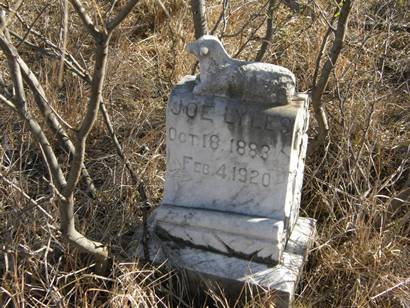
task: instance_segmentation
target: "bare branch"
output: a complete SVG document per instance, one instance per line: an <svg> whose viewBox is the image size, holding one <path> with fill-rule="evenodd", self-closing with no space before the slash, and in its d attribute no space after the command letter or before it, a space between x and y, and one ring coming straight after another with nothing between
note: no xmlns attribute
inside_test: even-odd
<svg viewBox="0 0 410 308"><path fill-rule="evenodd" d="M121 145L117 137L109 115L103 100L100 101L100 111L109 133L117 151L117 153L123 161L132 178L135 185L139 183L138 177L124 153ZM90 85L92 81L91 77L88 73L75 59L67 50L66 54L69 59L65 58L64 61L65 65L82 79ZM39 92L40 99L45 100L45 95L41 95L44 91L35 76L29 69L22 59L20 64L24 75L25 71L29 77L33 77L34 80L26 80L29 84L33 84L32 92ZM53 51L53 53L48 52L47 55L53 56L54 55L60 57L63 51L55 44L46 38L40 33L34 29L29 30L35 35L42 39L46 45L48 45ZM22 39L17 33L10 31L11 34L20 40ZM59 116L58 113L54 112L61 122L64 123L64 119ZM29 47L37 49L41 49L41 47L29 44ZM49 107L53 109L51 105L46 102ZM73 129L69 124L64 124L69 126ZM26 40L24 43L28 43ZM73 144L72 147L74 149Z"/></svg>
<svg viewBox="0 0 410 308"><path fill-rule="evenodd" d="M74 173L78 173L77 179L68 188L63 174L52 147L39 124L34 120L30 114L25 108L24 88L22 88L22 81L19 63L18 62L19 57L16 50L10 45L2 34L0 34L0 47L6 55L9 62L9 67L16 87L17 97L17 111L21 118L27 122L30 130L41 149L44 154L45 160L50 170L52 181L58 192L62 192L63 196L59 194L60 204L61 229L64 236L71 243L83 250L94 255L97 259L97 263L103 266L108 255L107 248L100 243L88 239L77 231L74 224L74 190L83 165L85 146L85 134L79 141L82 146L75 148L74 156L71 165L70 174ZM97 73L97 76L104 76L105 68L104 64L101 69L102 74ZM44 94L41 88L37 90L38 94ZM90 119L89 111L84 119ZM97 63L100 63L99 58L97 55ZM93 108L98 108L98 104ZM79 152L82 156L77 156Z"/></svg>
<svg viewBox="0 0 410 308"><path fill-rule="evenodd" d="M333 23L332 22L335 16L339 11L339 5L337 5L337 8L334 14L333 15L332 20L330 23L323 9L317 2L318 1L313 1L314 7L315 5L319 12L319 13L322 18L322 19L333 32L337 30L333 27Z"/></svg>
<svg viewBox="0 0 410 308"><path fill-rule="evenodd" d="M80 0L70 0L71 3L80 17L83 23L87 29L94 38L98 38L101 33L94 24L91 18L87 13L85 8Z"/></svg>
<svg viewBox="0 0 410 308"><path fill-rule="evenodd" d="M116 135L114 129L103 101L101 101L100 110L104 118L104 120L109 131L111 138L113 141L118 154L123 161L131 177L133 183L137 188L138 193L142 204L141 208L143 217L143 240L144 254L144 258L148 260L149 253L148 252L148 244L147 240L148 232L148 227L147 222L150 205L146 191L144 183L134 171L132 167L130 162L125 155Z"/></svg>
<svg viewBox="0 0 410 308"><path fill-rule="evenodd" d="M29 113L19 106L25 106L25 101L21 70L23 70L26 81L33 93L36 101L49 123L53 122L54 128L58 127L58 130L66 135L56 116L49 105L43 89L37 79L5 37L1 34L2 43L0 46L5 52L9 61L9 66L18 95L16 107L20 116L28 122L30 130L43 151L47 163L52 174L52 181L58 191L62 235L71 243L82 250L95 256L99 265L107 265L108 250L100 243L90 240L78 232L75 227L74 216L74 192L79 180L84 160L87 138L97 118L100 109L104 115L104 108L100 108L103 86L106 73L108 50L112 30L122 22L138 1L130 0L115 18L111 22L107 32L99 31L83 7L81 0L70 0L85 26L95 39L95 63L92 78L72 58L70 62L77 71L83 73L83 79L90 83L91 93L87 105L85 114L76 133L73 147L73 155L66 180L55 157L54 153L43 131L36 121L32 119ZM138 184L138 190L145 205L147 200L143 184L140 180ZM63 55L66 51L52 45L52 49L56 55ZM128 169L132 168L122 151L121 147L118 148L123 159L128 162ZM131 177L136 181L138 180L136 174L132 172ZM105 110L105 121L110 124L108 116ZM111 124L110 134L115 135ZM117 150L119 143L116 139ZM62 64L68 62L63 59ZM29 28L30 33L33 30Z"/></svg>
<svg viewBox="0 0 410 308"><path fill-rule="evenodd" d="M64 68L65 64L66 50L68 38L68 0L62 0L62 12L63 16L62 35L61 56L59 69L58 78L58 85L60 88L63 86L64 80Z"/></svg>
<svg viewBox="0 0 410 308"><path fill-rule="evenodd" d="M4 96L1 93L0 96L0 101L12 109L13 111L17 111L17 107L9 100Z"/></svg>
<svg viewBox="0 0 410 308"><path fill-rule="evenodd" d="M121 9L117 16L116 16L109 21L108 21L106 25L106 29L110 32L114 30L128 15L135 6L139 1L140 0L129 0L125 6Z"/></svg>
<svg viewBox="0 0 410 308"><path fill-rule="evenodd" d="M313 80L312 83L313 87L316 87L318 75L320 70L320 65L324 51L326 47L329 37L331 33L336 31L333 26L334 21L337 14L340 8L338 7L335 11L330 21L328 21L321 7L314 1L314 3L317 7L322 17L328 26L327 30L323 37L322 41L316 61L315 70L312 80Z"/></svg>
<svg viewBox="0 0 410 308"><path fill-rule="evenodd" d="M24 88L23 81L21 73L20 68L17 62L18 55L16 53L15 49L10 46L6 38L3 34L0 34L0 47L6 55L8 63L9 68L15 91L16 101L16 107L21 110L25 109L26 100Z"/></svg>
<svg viewBox="0 0 410 308"><path fill-rule="evenodd" d="M234 55L233 57L235 58L239 56L242 51L246 48L249 43L250 42L255 39L255 35L257 32L262 26L265 20L262 20L250 33L247 37L246 41L239 47L237 51Z"/></svg>
<svg viewBox="0 0 410 308"><path fill-rule="evenodd" d="M59 119L63 120L54 110L51 106L48 101L45 93L40 83L36 77L21 57L18 57L17 60L23 74L24 78L34 95L34 99L37 105L52 131L57 137L60 143L70 155L74 156L75 149L73 144L70 138L64 129L60 124ZM96 193L96 189L93 182L91 176L83 162L81 172L86 181L88 189L91 195L95 197Z"/></svg>
<svg viewBox="0 0 410 308"><path fill-rule="evenodd" d="M191 0L191 9L193 16L194 25L195 33L195 38L197 39L204 35L208 33L207 23L206 18L205 5L204 0Z"/></svg>
<svg viewBox="0 0 410 308"><path fill-rule="evenodd" d="M222 8L219 16L213 27L210 32L211 35L213 35L217 29L221 21L224 21L224 26L222 32L223 34L227 25L226 22L226 16L225 16L227 8L229 4L229 0L222 0Z"/></svg>
<svg viewBox="0 0 410 308"><path fill-rule="evenodd" d="M267 12L266 33L261 46L255 58L255 61L260 61L262 60L265 53L272 38L273 30L272 25L273 27L273 15L275 3L277 1L273 0L270 0Z"/></svg>
<svg viewBox="0 0 410 308"><path fill-rule="evenodd" d="M24 42L29 34L30 34L31 30L39 19L43 14L46 9L50 6L50 2L49 4L45 5L40 12L36 17L28 28L20 43L17 46L17 48Z"/></svg>
<svg viewBox="0 0 410 308"><path fill-rule="evenodd" d="M41 33L34 29L30 29L30 32L42 40L51 50L44 48L38 46L26 40L23 43L32 48L45 52L47 55L59 57L61 60L62 51L59 47L48 39ZM81 79L86 80L88 72L80 65L70 53L66 50L65 54L64 61L68 68L78 75ZM13 31L9 33L20 41L23 41L23 38L17 33ZM20 16L17 14L18 18Z"/></svg>
<svg viewBox="0 0 410 308"><path fill-rule="evenodd" d="M224 34L220 36L222 37L234 37L239 35L243 33L248 26L255 20L259 17L264 16L264 15L262 12L268 4L269 2L270 4L270 0L268 0L268 1L264 3L262 7L256 12L251 14L248 20L244 23L242 25L236 32L232 33ZM263 23L259 25L259 29L261 27Z"/></svg>
<svg viewBox="0 0 410 308"><path fill-rule="evenodd" d="M328 41L329 35L331 34L332 30L331 26L330 28L329 26L323 38L316 61L315 71L312 80L313 80L312 83L313 87L315 87L317 83L317 78L319 73L321 60Z"/></svg>
<svg viewBox="0 0 410 308"><path fill-rule="evenodd" d="M0 24L0 32L7 28L7 27L11 22L14 16L15 15L22 4L23 2L23 0L18 0L11 9L9 6L9 12L11 13L7 19L5 18L2 21ZM3 18L4 17L6 16L4 14Z"/></svg>
<svg viewBox="0 0 410 308"><path fill-rule="evenodd" d="M63 193L66 197L72 194L79 179L82 164L84 160L86 141L88 135L96 120L102 97L102 90L105 77L108 51L108 46L110 37L108 34L103 41L96 40L96 57L93 76L91 84L91 93L85 116L81 124L77 134L77 139L75 142L75 151L71 167L67 179L67 186Z"/></svg>
<svg viewBox="0 0 410 308"><path fill-rule="evenodd" d="M0 32L2 32L6 29L7 29L6 25L7 23L6 12L4 10L0 10Z"/></svg>
<svg viewBox="0 0 410 308"><path fill-rule="evenodd" d="M124 162L126 167L128 170L135 185L139 182L137 174L134 171L129 161L125 155L123 151L122 147L116 135L110 118L108 114L108 112L103 101L101 101L100 104L100 108L109 133L117 151L117 153Z"/></svg>
<svg viewBox="0 0 410 308"><path fill-rule="evenodd" d="M45 158L50 168L52 180L57 188L62 189L66 184L65 179L55 154L46 136L40 126L37 122L26 109L26 102L22 77L20 67L17 60L19 57L15 48L11 46L2 33L0 35L0 47L6 55L8 61L10 72L16 92L16 105L18 113L22 119L28 123L31 132L38 143L44 152Z"/></svg>
<svg viewBox="0 0 410 308"><path fill-rule="evenodd" d="M32 117L30 113L25 110L18 110L19 115L23 119L28 123L30 131L33 135L35 139L39 144L44 152L44 155L50 170L52 176L52 180L55 184L56 188L60 190L65 187L66 183L64 176L60 167L57 159L52 147L38 122Z"/></svg>
<svg viewBox="0 0 410 308"><path fill-rule="evenodd" d="M342 7L340 12L340 16L338 20L337 27L335 34L335 38L327 60L324 65L320 78L318 82L317 89L318 94L322 95L328 81L330 73L335 64L337 60L343 45L346 30L347 26L348 18L352 5L350 0L345 0Z"/></svg>
<svg viewBox="0 0 410 308"><path fill-rule="evenodd" d="M53 219L53 217L39 204L27 194L24 190L8 179L1 173L0 174L0 179L2 179L9 185L15 189L25 198L35 207L36 207L44 214L50 219Z"/></svg>
<svg viewBox="0 0 410 308"><path fill-rule="evenodd" d="M45 118L49 126L53 132L57 137L61 145L73 156L75 150L73 145L68 135L60 124L59 120L67 126L71 128L69 124L65 122L51 106L47 100L45 92L36 77L24 61L18 54L17 50L15 50L16 60L20 67L24 78L29 86L34 95L34 99L42 114ZM93 182L91 177L83 162L81 172L86 181L88 189L91 195L95 197L96 193L96 189Z"/></svg>
<svg viewBox="0 0 410 308"><path fill-rule="evenodd" d="M352 7L352 0L344 0L342 4L335 33L335 37L326 62L323 66L318 82L313 88L311 93L313 106L315 114L319 127L319 132L315 142L310 142L310 150L314 149L323 144L327 137L329 128L326 113L322 101L323 94L328 82L330 74L336 63L343 45L346 29L347 27L349 14Z"/></svg>
<svg viewBox="0 0 410 308"><path fill-rule="evenodd" d="M61 229L62 233L67 240L81 250L85 252L93 254L97 258L97 263L104 264L108 256L108 251L106 247L102 244L98 242L90 240L76 230L75 226L74 215L74 198L72 194L70 197L62 200L60 205Z"/></svg>
<svg viewBox="0 0 410 308"><path fill-rule="evenodd" d="M395 285L376 295L370 298L373 301L379 297L384 295L396 289L408 285L406 284L410 284L410 278L408 278Z"/></svg>
<svg viewBox="0 0 410 308"><path fill-rule="evenodd" d="M101 100L100 105L100 112L102 113L104 122L112 139L118 154L123 161L132 178L135 185L138 185L139 182L138 177L132 167L129 161L126 157L124 153L116 135L107 110L106 109L103 100ZM65 65L76 74L85 81L91 85L92 80L91 76L87 72L75 59L67 50L66 54L69 59L65 58ZM46 38L36 30L31 29L32 33L37 36L41 38L47 46L48 46L52 49L53 53L47 52L47 55L56 56L60 57L63 51L55 44ZM85 168L82 172L88 184L91 193L95 195L96 194L92 192L97 190L90 188L94 186L93 185L92 180ZM36 91L35 88L42 89L40 84L37 82L34 83L39 85L38 87L34 87L33 91ZM11 34L21 40L17 33L11 32ZM30 47L37 49L41 49L41 47L34 45L35 46L30 45ZM63 121L56 112L56 115L63 124L64 119ZM70 148L74 149L74 145L71 145ZM69 153L74 154L74 150ZM51 105L48 106L52 109ZM36 77L33 75L34 79Z"/></svg>

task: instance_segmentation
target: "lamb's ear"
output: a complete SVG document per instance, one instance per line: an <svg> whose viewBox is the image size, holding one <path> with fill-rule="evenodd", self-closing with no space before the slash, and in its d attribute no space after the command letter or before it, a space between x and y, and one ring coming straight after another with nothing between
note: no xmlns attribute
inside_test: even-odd
<svg viewBox="0 0 410 308"><path fill-rule="evenodd" d="M207 47L201 47L200 50L200 56L204 56L208 55L209 51Z"/></svg>

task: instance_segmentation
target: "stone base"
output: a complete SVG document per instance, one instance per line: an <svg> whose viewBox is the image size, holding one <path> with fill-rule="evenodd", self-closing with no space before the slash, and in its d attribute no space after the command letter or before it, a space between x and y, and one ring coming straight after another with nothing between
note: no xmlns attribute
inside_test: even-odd
<svg viewBox="0 0 410 308"><path fill-rule="evenodd" d="M179 247L190 247L217 253L246 260L252 260L258 263L264 263L272 266L278 264L282 254L285 244L285 239L284 222L270 218L257 217L248 215L241 215L233 213L226 213L219 211L162 204L153 212L152 217L154 228L154 233L164 241L183 244Z"/></svg>
<svg viewBox="0 0 410 308"><path fill-rule="evenodd" d="M199 282L206 287L216 290L222 288L228 296L234 299L238 298L246 285L259 292L268 293L272 292L274 295L276 307L289 307L292 302L308 251L312 246L316 231L316 223L314 219L299 217L283 253L279 265L272 267L262 264L199 249L181 246L171 241L163 241L150 234L149 252L151 261L159 264L167 261L170 266L186 272L189 279ZM142 257L143 249L140 245L132 251L133 256ZM137 238L137 243L141 241Z"/></svg>

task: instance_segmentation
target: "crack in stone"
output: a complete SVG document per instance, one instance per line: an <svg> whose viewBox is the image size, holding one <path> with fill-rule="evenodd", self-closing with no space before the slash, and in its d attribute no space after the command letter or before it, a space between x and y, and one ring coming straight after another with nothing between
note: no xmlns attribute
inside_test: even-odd
<svg viewBox="0 0 410 308"><path fill-rule="evenodd" d="M235 251L231 248L221 239L217 235L213 234L213 236L221 242L229 253L225 253L212 247L208 245L202 245L194 244L191 242L178 237L172 235L167 231L163 228L158 225L156 225L154 233L155 232L160 239L167 241L171 241L175 243L180 246L195 248L205 249L211 252L213 252L231 257L236 257L241 259L248 260L253 262L265 264L270 266L274 266L278 264L278 261L275 261L270 258L256 256L262 250L258 250L251 254L247 254Z"/></svg>

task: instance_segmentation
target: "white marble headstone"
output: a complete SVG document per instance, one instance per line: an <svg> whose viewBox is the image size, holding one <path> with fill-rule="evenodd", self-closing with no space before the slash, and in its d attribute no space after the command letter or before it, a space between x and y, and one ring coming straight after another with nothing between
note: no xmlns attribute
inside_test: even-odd
<svg viewBox="0 0 410 308"><path fill-rule="evenodd" d="M286 105L274 106L229 98L192 94L196 81L191 75L182 81L174 88L168 103L166 119L167 151L167 172L163 204L157 211L157 228L162 236L167 235L174 240L178 239L187 244L227 254L274 264L280 257L287 239L289 231L297 217L299 199L295 199L303 174L303 144L307 121L306 96L296 96Z"/></svg>
<svg viewBox="0 0 410 308"><path fill-rule="evenodd" d="M307 253L313 242L315 231L315 219L299 217L305 153L307 144L308 110L308 95L295 93L295 76L285 68L271 64L240 61L229 57L218 38L211 36L204 36L187 45L187 50L198 58L200 65L200 76L187 76L173 89L168 102L166 113L167 166L164 197L161 204L150 217L146 227L138 232L138 243L145 242L136 249L136 254L157 263L167 260L174 267L186 270L192 278L199 275L206 285L211 281L220 282L231 291L240 293L244 283L268 292L273 290L277 296L276 304L280 307L287 307L291 304Z"/></svg>

